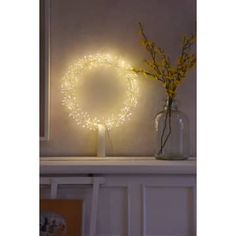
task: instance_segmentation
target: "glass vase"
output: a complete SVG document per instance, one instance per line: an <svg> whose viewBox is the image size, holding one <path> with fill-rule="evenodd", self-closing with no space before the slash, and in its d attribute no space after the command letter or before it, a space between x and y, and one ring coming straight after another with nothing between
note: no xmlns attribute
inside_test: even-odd
<svg viewBox="0 0 236 236"><path fill-rule="evenodd" d="M178 108L176 102L173 98L168 97L165 105L164 106L162 111L156 115L155 122L155 155L156 159L171 160L183 160L189 158L189 124L187 116L182 112Z"/></svg>

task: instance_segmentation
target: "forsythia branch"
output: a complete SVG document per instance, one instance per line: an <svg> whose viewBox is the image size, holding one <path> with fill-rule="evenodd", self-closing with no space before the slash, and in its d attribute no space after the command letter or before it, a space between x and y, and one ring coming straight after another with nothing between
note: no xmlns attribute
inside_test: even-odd
<svg viewBox="0 0 236 236"><path fill-rule="evenodd" d="M141 41L148 53L151 59L149 60L144 60L145 64L147 68L140 68L138 69L134 68L133 71L137 73L141 73L145 76L148 76L163 83L164 88L165 87L167 95L172 98L176 95L176 89L186 76L186 74L189 70L195 66L196 62L196 55L191 53L192 46L195 44L196 39L194 35L191 35L188 37L185 36L183 39L181 53L178 59L177 64L175 67L171 65L170 59L163 49L150 40L149 40L144 31L143 24L139 22L140 33L142 39Z"/></svg>

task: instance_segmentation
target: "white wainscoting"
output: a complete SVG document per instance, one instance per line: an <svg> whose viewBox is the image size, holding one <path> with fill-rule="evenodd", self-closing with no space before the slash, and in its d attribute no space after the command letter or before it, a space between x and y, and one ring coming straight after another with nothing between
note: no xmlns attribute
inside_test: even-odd
<svg viewBox="0 0 236 236"><path fill-rule="evenodd" d="M182 167L180 162L155 161L153 166L150 162L143 165L146 172L140 171L142 165L135 163L141 160L135 161L133 165L129 161L124 163L117 162L117 169L113 160L109 167L115 171L113 175L106 166L110 164L100 162L97 166L92 161L91 163L82 161L81 165L77 159L77 167L70 174L71 179L76 179L86 175L86 173L77 171L82 168L84 163L86 166L87 174L94 178L101 178L105 181L101 182L98 196L95 233L96 236L196 236L196 231L195 218L196 210L195 189L196 185L195 168L195 161L182 161ZM56 197L62 199L84 199L83 236L90 236L90 230L92 194L92 185L78 184L64 181L65 183L58 186ZM68 166L65 169L65 173L62 172L63 166L51 161L50 164L45 159L41 161L42 178L68 178ZM47 185L41 183L41 198L50 198L52 189ZM122 169L122 174L117 173ZM73 163L66 163L73 166ZM91 164L91 170L88 169ZM47 174L46 169L49 170Z"/></svg>

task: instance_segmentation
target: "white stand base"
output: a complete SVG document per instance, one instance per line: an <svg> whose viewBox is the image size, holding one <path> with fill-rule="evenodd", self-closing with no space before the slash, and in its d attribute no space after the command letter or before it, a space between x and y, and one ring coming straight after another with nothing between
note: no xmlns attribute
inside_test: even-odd
<svg viewBox="0 0 236 236"><path fill-rule="evenodd" d="M100 157L105 157L106 155L106 140L105 136L106 132L106 129L104 125L98 125L98 131L97 146L97 156Z"/></svg>

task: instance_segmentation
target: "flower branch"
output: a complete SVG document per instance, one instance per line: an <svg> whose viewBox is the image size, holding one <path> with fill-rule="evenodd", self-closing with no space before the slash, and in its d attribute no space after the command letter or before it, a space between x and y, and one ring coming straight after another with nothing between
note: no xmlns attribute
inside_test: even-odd
<svg viewBox="0 0 236 236"><path fill-rule="evenodd" d="M149 39L145 33L143 24L139 22L139 26L141 38L141 43L145 48L149 55L150 59L144 59L144 68L133 68L133 71L139 74L142 73L146 78L147 76L152 79L160 81L165 89L167 95L168 103L164 126L161 137L161 147L159 153L161 154L166 143L171 134L171 108L173 100L176 95L176 91L179 86L186 77L187 72L195 66L196 62L196 55L191 52L192 48L195 43L196 39L194 35L186 36L183 38L181 52L179 57L178 57L176 65L172 65L169 57L164 50L155 43ZM168 133L166 137L164 137L165 132L168 127Z"/></svg>

